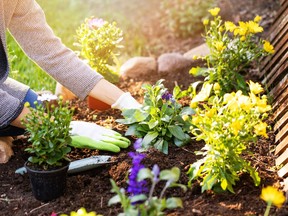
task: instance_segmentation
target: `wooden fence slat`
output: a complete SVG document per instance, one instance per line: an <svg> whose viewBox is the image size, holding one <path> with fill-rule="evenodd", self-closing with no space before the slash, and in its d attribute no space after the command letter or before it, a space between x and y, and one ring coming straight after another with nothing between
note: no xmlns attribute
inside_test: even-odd
<svg viewBox="0 0 288 216"><path fill-rule="evenodd" d="M278 38L280 39L278 40L273 44L275 49L275 53L274 55L280 52L281 52L281 54L279 54L280 57L283 51L284 52L285 52L285 48L283 50L283 46L286 47L287 49L288 36L286 35L285 37L285 35L288 31L288 15L287 18L287 24L285 28L286 29L283 29ZM276 59L274 59L274 56L270 56L272 57L263 58L265 59L261 62L261 68L260 66L261 73L260 71L259 76L262 78L266 72L267 75L267 69L268 71L270 67L271 69L271 64L274 64L275 64ZM272 63L271 62L271 61L275 61ZM288 14L288 11L287 12ZM287 50L286 51L287 53Z"/></svg>
<svg viewBox="0 0 288 216"><path fill-rule="evenodd" d="M278 120L277 120L273 128L274 131L281 130L288 122L288 112L287 112Z"/></svg>
<svg viewBox="0 0 288 216"><path fill-rule="evenodd" d="M286 0L280 0L280 4L283 5L284 4Z"/></svg>
<svg viewBox="0 0 288 216"><path fill-rule="evenodd" d="M273 98L274 101L272 102L275 102L279 96L283 91L285 89L288 87L288 74L286 74L283 79L278 82L280 83L278 83L269 91L268 95ZM265 85L266 85L265 82L262 81L262 84Z"/></svg>
<svg viewBox="0 0 288 216"><path fill-rule="evenodd" d="M272 38L276 36L274 32L275 32L275 30L279 25L282 21L284 16L285 17L287 15L286 10L287 12L288 5L288 1L286 1L285 4L282 5L278 11L276 15L275 19L272 24L267 33L268 36L270 36L269 40L270 39L274 39Z"/></svg>
<svg viewBox="0 0 288 216"><path fill-rule="evenodd" d="M280 177L283 177L281 178L287 177L288 169L288 164L285 165L277 172Z"/></svg>
<svg viewBox="0 0 288 216"><path fill-rule="evenodd" d="M269 73L267 77L264 78L263 82L265 82L267 87L270 88L278 82L283 79L283 78L286 74L282 72L286 72L288 67L287 59L288 57L288 52L286 52L285 56L281 59L278 62L273 68L270 73Z"/></svg>
<svg viewBox="0 0 288 216"><path fill-rule="evenodd" d="M286 150L279 156L278 155L278 159L277 157L275 161L276 162L276 166L280 166L282 164L286 164L288 161L288 156L287 158L288 154L288 149L284 149Z"/></svg>
<svg viewBox="0 0 288 216"><path fill-rule="evenodd" d="M284 90L277 98L277 100L274 100L272 105L272 109L275 110L283 103L285 102L288 97L288 88L284 88Z"/></svg>
<svg viewBox="0 0 288 216"><path fill-rule="evenodd" d="M287 111L287 108L288 100L286 97L286 101L285 99L281 104L278 105L277 109L273 110L273 114L272 117L273 121L279 120Z"/></svg>
<svg viewBox="0 0 288 216"><path fill-rule="evenodd" d="M278 132L275 137L275 143L277 144L282 140L288 135L288 126L286 127L285 127L277 131Z"/></svg>
<svg viewBox="0 0 288 216"><path fill-rule="evenodd" d="M280 143L274 143L277 144L275 151L275 154L278 155L279 155L284 152L287 147L288 139L287 135L283 140L278 139L277 141Z"/></svg>

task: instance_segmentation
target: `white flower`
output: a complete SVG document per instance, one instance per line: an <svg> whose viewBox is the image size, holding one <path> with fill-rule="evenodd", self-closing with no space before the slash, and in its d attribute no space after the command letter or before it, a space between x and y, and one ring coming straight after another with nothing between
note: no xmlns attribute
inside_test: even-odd
<svg viewBox="0 0 288 216"><path fill-rule="evenodd" d="M52 100L57 100L57 96L56 95L44 93L44 94L38 96L37 100L42 101L49 101L50 102Z"/></svg>

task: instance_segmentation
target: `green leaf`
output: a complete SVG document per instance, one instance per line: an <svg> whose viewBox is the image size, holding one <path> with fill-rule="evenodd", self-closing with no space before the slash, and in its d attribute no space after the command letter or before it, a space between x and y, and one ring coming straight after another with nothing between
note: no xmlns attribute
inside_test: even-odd
<svg viewBox="0 0 288 216"><path fill-rule="evenodd" d="M148 132L143 139L142 144L142 145L144 148L148 148L149 144L156 138L157 138L158 134L158 132Z"/></svg>
<svg viewBox="0 0 288 216"><path fill-rule="evenodd" d="M180 140L185 140L186 138L185 133L183 132L181 127L177 125L172 125L168 126L168 129L172 134L174 136Z"/></svg>
<svg viewBox="0 0 288 216"><path fill-rule="evenodd" d="M168 209L172 209L180 207L181 208L183 208L182 200L180 198L174 197L170 197L172 198L168 198L166 201L166 206Z"/></svg>
<svg viewBox="0 0 288 216"><path fill-rule="evenodd" d="M173 167L172 169L168 170L162 170L160 173L160 179L163 180L172 180L173 182L177 182L179 180L180 174L180 169L177 167Z"/></svg>
<svg viewBox="0 0 288 216"><path fill-rule="evenodd" d="M116 195L112 197L108 202L108 206L110 206L114 204L121 203L121 199L119 195Z"/></svg>
<svg viewBox="0 0 288 216"><path fill-rule="evenodd" d="M196 113L195 110L188 106L184 107L183 107L180 113L178 114L182 116L185 115L194 115Z"/></svg>
<svg viewBox="0 0 288 216"><path fill-rule="evenodd" d="M136 135L137 131L137 124L134 124L130 125L125 133L125 136L132 136Z"/></svg>
<svg viewBox="0 0 288 216"><path fill-rule="evenodd" d="M157 120L150 120L148 123L149 129L153 129L155 127L159 124L159 121Z"/></svg>
<svg viewBox="0 0 288 216"><path fill-rule="evenodd" d="M130 198L130 202L133 203L141 201L143 201L147 200L147 196L144 194L141 194L133 196Z"/></svg>
<svg viewBox="0 0 288 216"><path fill-rule="evenodd" d="M163 152L163 144L164 140L161 138L155 142L154 147L155 148L160 151Z"/></svg>
<svg viewBox="0 0 288 216"><path fill-rule="evenodd" d="M150 169L146 168L141 168L143 169L140 169L137 175L137 180L140 181L148 178L151 179L153 178L153 175Z"/></svg>

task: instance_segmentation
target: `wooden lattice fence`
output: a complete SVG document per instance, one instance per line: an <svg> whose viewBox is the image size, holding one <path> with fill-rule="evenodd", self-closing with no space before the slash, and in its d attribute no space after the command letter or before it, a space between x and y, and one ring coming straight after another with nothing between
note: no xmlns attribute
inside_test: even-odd
<svg viewBox="0 0 288 216"><path fill-rule="evenodd" d="M286 190L288 189L288 57L288 33L288 0L279 0L281 6L273 23L267 35L267 39L272 43L275 49L275 53L270 57L266 58L261 64L260 74L260 78L263 80L263 84L268 87L269 93L273 99L272 105L273 109L273 120L275 124L273 129L275 134L275 140L276 148L275 153L277 157L276 160L276 164L279 168L278 173L279 176L284 178Z"/></svg>

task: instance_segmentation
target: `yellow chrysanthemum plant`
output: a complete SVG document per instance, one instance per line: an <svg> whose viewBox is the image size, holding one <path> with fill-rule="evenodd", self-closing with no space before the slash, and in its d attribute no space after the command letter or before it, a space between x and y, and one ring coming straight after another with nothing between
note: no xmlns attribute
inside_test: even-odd
<svg viewBox="0 0 288 216"><path fill-rule="evenodd" d="M213 189L227 190L234 193L233 187L239 179L241 174L245 172L249 173L257 187L260 183L260 178L256 170L249 162L245 160L243 156L249 153L248 149L249 145L255 144L259 137L268 138L267 131L268 126L265 120L268 116L271 107L267 102L267 97L263 93L264 90L259 83L255 83L252 81L248 81L249 91L247 96L240 90L234 92L225 94L220 96L221 88L218 83L212 84L206 82L202 85L202 89L192 97L191 105L195 110L196 114L186 119L192 123L191 132L198 141L203 140L206 145L196 154L204 157L190 165L188 173L190 179L189 186L193 180L200 179L202 188L202 192Z"/></svg>
<svg viewBox="0 0 288 216"><path fill-rule="evenodd" d="M204 39L211 53L204 57L197 57L206 60L206 67L201 68L197 67L191 69L190 74L196 76L198 75L205 76L206 80L212 83L218 82L221 87L223 95L224 93L241 90L245 94L248 92L248 87L243 76L247 70L246 70L252 63L257 62L260 58L274 53L274 47L266 40L261 39L258 34L264 31L260 25L261 17L257 16L252 20L246 22L240 21L237 25L230 21L224 22L219 14L220 8L217 7L209 10L212 17L212 20L206 19L203 22L205 29Z"/></svg>
<svg viewBox="0 0 288 216"><path fill-rule="evenodd" d="M116 22L109 22L100 18L90 17L85 19L85 20L76 31L77 41L76 46L80 47L79 56L83 58L91 67L101 74L108 80L114 83L118 81L119 77L119 69L120 71L119 61L117 57L120 55L120 50L124 46L120 43L123 39L123 34L122 30L118 27Z"/></svg>
<svg viewBox="0 0 288 216"><path fill-rule="evenodd" d="M286 198L282 192L278 190L274 187L270 186L266 186L268 187L263 188L261 192L260 198L266 202L267 204L266 210L265 211L264 216L268 216L271 208L272 204L279 208L281 208L281 207L286 200Z"/></svg>

